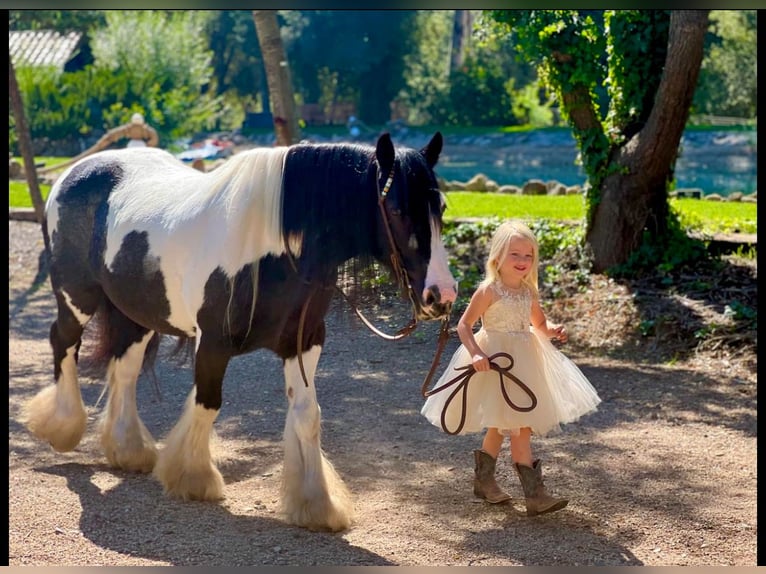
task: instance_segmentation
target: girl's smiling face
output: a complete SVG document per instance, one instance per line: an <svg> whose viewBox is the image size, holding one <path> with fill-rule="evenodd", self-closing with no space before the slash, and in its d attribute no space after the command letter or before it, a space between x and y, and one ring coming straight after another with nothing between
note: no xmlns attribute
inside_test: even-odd
<svg viewBox="0 0 766 574"><path fill-rule="evenodd" d="M508 249L504 259L499 262L498 266L498 270L503 282L507 285L513 287L519 287L523 278L530 272L534 263L534 246L529 240L523 237L514 237L509 242Z"/></svg>

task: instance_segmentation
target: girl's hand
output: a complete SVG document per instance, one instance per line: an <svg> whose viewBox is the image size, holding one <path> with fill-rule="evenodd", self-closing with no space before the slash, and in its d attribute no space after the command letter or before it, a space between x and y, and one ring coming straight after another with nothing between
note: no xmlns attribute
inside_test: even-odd
<svg viewBox="0 0 766 574"><path fill-rule="evenodd" d="M490 370L490 363L488 357L482 353L483 354L476 354L472 356L472 365L477 372Z"/></svg>
<svg viewBox="0 0 766 574"><path fill-rule="evenodd" d="M568 338L568 334L565 327L562 325L551 325L548 331L548 337L559 342L563 343L567 342Z"/></svg>

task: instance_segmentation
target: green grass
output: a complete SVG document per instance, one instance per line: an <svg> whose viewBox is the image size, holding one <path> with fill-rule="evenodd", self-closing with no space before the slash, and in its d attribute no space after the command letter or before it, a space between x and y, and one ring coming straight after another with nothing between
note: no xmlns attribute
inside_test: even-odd
<svg viewBox="0 0 766 574"><path fill-rule="evenodd" d="M493 216L503 219L508 218L535 219L539 218L566 221L577 221L584 217L583 197L576 195L548 196L516 195L492 193L451 191L446 193L447 203L445 219L482 218Z"/></svg>
<svg viewBox="0 0 766 574"><path fill-rule="evenodd" d="M723 232L733 232L757 234L757 203L729 202L717 202L685 198L683 199L671 199L669 204L680 213L683 224L708 233Z"/></svg>
<svg viewBox="0 0 766 574"><path fill-rule="evenodd" d="M445 219L481 218L494 217L502 218L545 219L560 221L581 221L584 216L584 203L581 195L549 196L516 195L475 192L454 192L447 192L447 209ZM680 213L683 224L696 230L708 233L727 232L757 233L757 203L718 202L690 199L670 199L670 205Z"/></svg>
<svg viewBox="0 0 766 574"><path fill-rule="evenodd" d="M483 218L496 217L500 218L545 219L560 221L581 221L584 216L584 203L581 195L547 196L515 195L491 193L451 191L447 193L447 209L445 219ZM716 202L683 198L670 200L670 205L680 213L683 225L705 233L736 232L757 234L757 204L737 202ZM9 207L32 207L27 185L24 181L10 181L9 186ZM35 160L48 166L63 162L69 158L53 157L40 157ZM41 184L41 192L45 200L50 192L50 186Z"/></svg>
<svg viewBox="0 0 766 574"><path fill-rule="evenodd" d="M32 208L32 203L28 186L25 179L16 181L9 181L9 207L22 208ZM35 157L35 161L37 165L43 164L43 167L47 167L62 163L69 160L69 157L44 156ZM44 201L50 192L50 186L45 184L40 183L40 190ZM20 156L12 158L23 165L23 161Z"/></svg>
<svg viewBox="0 0 766 574"><path fill-rule="evenodd" d="M17 181L9 181L9 207L20 208L31 208L32 204L31 197L29 193L29 188L25 182ZM50 186L44 184L40 184L40 189L44 200L46 199L50 191Z"/></svg>

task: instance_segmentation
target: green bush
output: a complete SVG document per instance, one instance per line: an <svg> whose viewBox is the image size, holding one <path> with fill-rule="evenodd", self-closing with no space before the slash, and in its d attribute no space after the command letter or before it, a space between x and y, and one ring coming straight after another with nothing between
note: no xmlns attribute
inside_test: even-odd
<svg viewBox="0 0 766 574"><path fill-rule="evenodd" d="M24 104L26 120L33 138L47 138L51 140L60 140L70 138L89 131L90 118L89 99L82 96L90 91L86 72L68 74L62 73L54 67L43 67L33 68L22 66L16 69L17 80Z"/></svg>
<svg viewBox="0 0 766 574"><path fill-rule="evenodd" d="M220 98L215 97L207 89L213 75L211 56L204 31L207 15L198 11L179 11L168 14L158 11L107 11L106 26L95 30L91 41L94 63L77 72L65 73L53 68L39 68L17 67L16 73L32 138L58 141L92 135L96 136L129 121L133 113L140 112L158 133L161 146L167 146L175 139L200 131L212 129L218 117L226 111ZM14 150L15 136L9 133L9 143Z"/></svg>

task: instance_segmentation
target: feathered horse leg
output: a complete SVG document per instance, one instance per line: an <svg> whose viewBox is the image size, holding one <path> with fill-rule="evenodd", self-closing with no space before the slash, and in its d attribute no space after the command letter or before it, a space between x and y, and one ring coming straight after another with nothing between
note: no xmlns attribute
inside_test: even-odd
<svg viewBox="0 0 766 574"><path fill-rule="evenodd" d="M298 357L286 359L284 369L288 410L284 432L284 458L282 492L282 510L288 522L314 530L325 530L338 531L349 527L352 521L353 505L347 488L329 460L325 456L321 448L321 431L320 408L317 402L314 377L322 346L316 345L302 355L302 360L308 386L304 381L301 372Z"/></svg>

